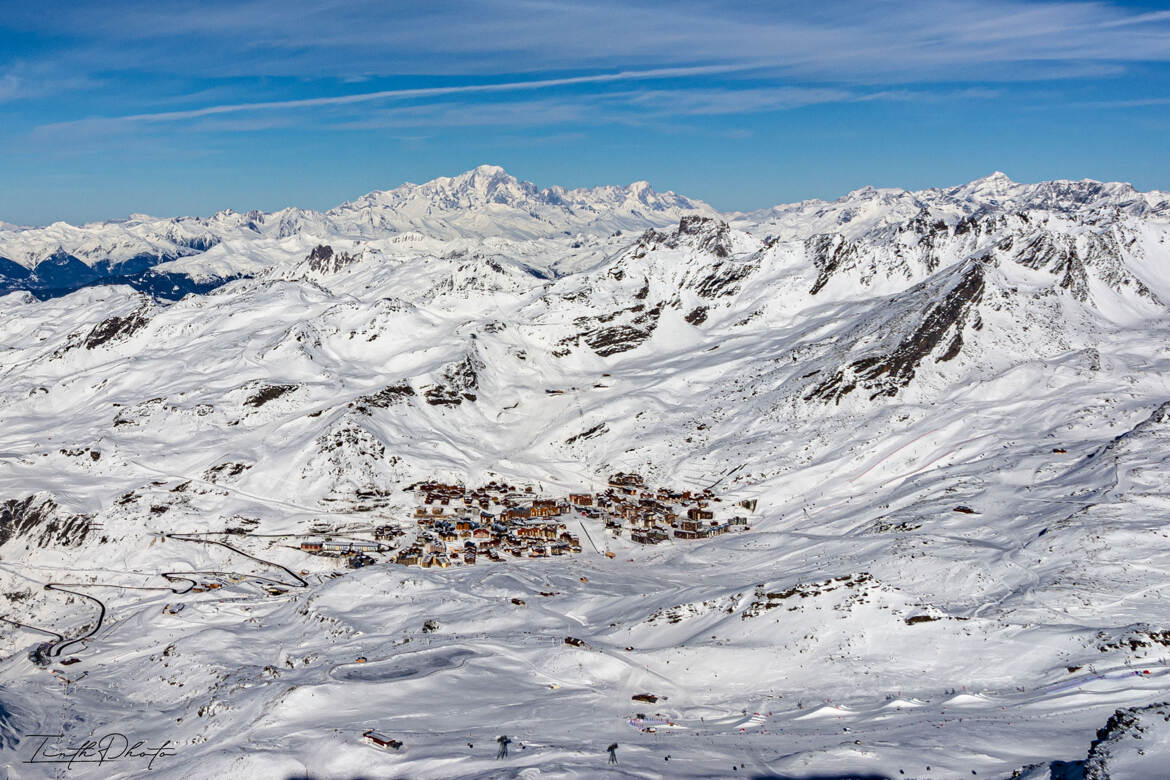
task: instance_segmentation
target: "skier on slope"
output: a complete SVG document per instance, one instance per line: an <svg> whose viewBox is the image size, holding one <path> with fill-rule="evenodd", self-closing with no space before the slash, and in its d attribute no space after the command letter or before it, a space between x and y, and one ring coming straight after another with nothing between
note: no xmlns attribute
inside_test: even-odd
<svg viewBox="0 0 1170 780"><path fill-rule="evenodd" d="M618 743L613 743L607 747L607 751L609 754L609 763L614 764L618 763L616 756L616 751L618 747Z"/></svg>
<svg viewBox="0 0 1170 780"><path fill-rule="evenodd" d="M507 758L508 754L508 746L511 741L506 735L501 735L497 740L499 747L497 755L497 759Z"/></svg>

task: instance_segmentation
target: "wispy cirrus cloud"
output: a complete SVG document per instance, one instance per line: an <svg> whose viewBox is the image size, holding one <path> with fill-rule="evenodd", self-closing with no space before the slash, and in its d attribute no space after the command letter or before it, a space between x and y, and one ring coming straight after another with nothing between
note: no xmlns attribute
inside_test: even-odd
<svg viewBox="0 0 1170 780"><path fill-rule="evenodd" d="M0 74L0 102L15 99L22 95L22 89L23 85L18 77L11 73Z"/></svg>
<svg viewBox="0 0 1170 780"><path fill-rule="evenodd" d="M332 123L335 129L356 131L384 128L526 127L531 128L570 124L577 125L601 122L616 123L616 118L605 111L598 101L572 100L553 98L527 98L488 103L469 104L461 101L451 101L399 107L381 108Z"/></svg>
<svg viewBox="0 0 1170 780"><path fill-rule="evenodd" d="M1156 106L1165 106L1170 105L1170 96L1159 96L1153 97L1123 100L1109 100L1087 101L1075 103L1074 106L1084 108L1136 108Z"/></svg>
<svg viewBox="0 0 1170 780"><path fill-rule="evenodd" d="M607 78L562 79L456 88L381 91L326 98L213 106L200 109L118 117L99 117L48 124L38 128L39 134L57 137L132 132L136 129L178 124L204 132L248 132L297 125L297 114L312 114L308 121L339 130L416 127L536 127L561 124L606 125L639 124L678 118L788 111L821 104L888 101L900 103L992 99L1000 95L996 89L976 88L943 91L899 89L878 91L836 88L770 87L646 88L568 96L530 97L531 93L570 83L607 83L636 75L632 72ZM488 101L467 102L461 98L486 93L507 93ZM658 76L674 75L674 71L658 71ZM313 109L329 109L331 113L323 115ZM392 104L368 107L375 102Z"/></svg>
<svg viewBox="0 0 1170 780"><path fill-rule="evenodd" d="M572 77L439 87L396 89L288 100L222 104L183 110L125 115L111 118L122 122L160 122L190 119L222 114L245 112L315 108L330 106L341 106L380 101L427 98L547 89L557 87L610 83L633 80L647 80L726 73L738 69L733 66L695 66L595 74Z"/></svg>
<svg viewBox="0 0 1170 780"><path fill-rule="evenodd" d="M1045 0L842 0L830 8L810 0L757 4L729 0L699 1L603 0L588 5L562 0L435 0L429 3L319 0L211 0L197 4L172 0L116 0L98 5L59 0L44 0L43 6L13 8L0 23L17 38L26 34L45 40L42 55L55 71L83 80L95 73L110 81L98 116L64 108L49 127L110 131L122 123L188 123L218 115L354 107L373 112L378 105L408 101L477 100L524 91L577 90L579 105L591 105L597 92L616 93L625 82L676 81L669 90L646 90L633 100L653 110L695 115L780 110L814 103L909 98L945 81L1013 81L1117 76L1135 63L1170 62L1170 12L1129 8L1118 3ZM35 81L5 70L0 52L0 101L27 98ZM189 84L186 97L164 92L153 99L143 74ZM390 79L400 82L385 88L353 91L353 84Z"/></svg>
<svg viewBox="0 0 1170 780"><path fill-rule="evenodd" d="M586 3L559 0L436 0L426 3L367 0L340 3L329 0L210 0L196 4L171 0L120 0L99 4L47 0L37 5L9 9L4 24L15 30L68 39L57 55L81 70L171 72L210 78L251 77L358 78L410 74L536 73L572 69L675 67L703 62L780 69L790 77L859 82L1023 77L1045 62L1044 77L1059 76L1058 62L1075 68L1091 62L1119 63L1170 60L1170 12L1149 12L1115 3L1020 0L842 0L829 6L807 0L780 3L614 0Z"/></svg>
<svg viewBox="0 0 1170 780"><path fill-rule="evenodd" d="M661 115L704 115L750 113L791 109L825 103L846 102L857 98L857 93L847 89L784 86L754 88L717 88L652 90L612 95L611 99Z"/></svg>
<svg viewBox="0 0 1170 780"><path fill-rule="evenodd" d="M11 101L34 98L38 98L85 89L93 88L100 85L100 80L86 76L64 72L49 63L31 63L19 61L0 69L0 104Z"/></svg>

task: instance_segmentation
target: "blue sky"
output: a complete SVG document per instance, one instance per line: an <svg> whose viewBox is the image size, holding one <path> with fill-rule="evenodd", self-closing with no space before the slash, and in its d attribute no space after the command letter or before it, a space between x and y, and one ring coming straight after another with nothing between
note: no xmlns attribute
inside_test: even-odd
<svg viewBox="0 0 1170 780"><path fill-rule="evenodd" d="M540 185L586 186L643 179L728 209L748 209L812 197L832 198L866 184L912 188L960 183L1001 169L1016 179L1089 178L1131 181L1141 189L1170 189L1170 4L1009 0L836 0L832 2L561 2L554 0L451 2L295 0L46 2L0 1L0 220L24 224L115 218L137 211L164 216L295 205L323 209L365 193L494 163Z"/></svg>

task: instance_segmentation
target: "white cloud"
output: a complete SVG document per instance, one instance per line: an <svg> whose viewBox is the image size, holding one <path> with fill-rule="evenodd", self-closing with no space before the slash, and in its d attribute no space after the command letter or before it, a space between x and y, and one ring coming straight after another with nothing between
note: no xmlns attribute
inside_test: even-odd
<svg viewBox="0 0 1170 780"><path fill-rule="evenodd" d="M101 118L109 122L161 122L192 119L230 113L297 109L350 105L370 102L537 90L586 84L598 84L637 80L646 80L726 73L737 69L730 66L698 66L694 67L668 68L585 75L572 77L453 86L387 90L300 99L223 104L190 109Z"/></svg>
<svg viewBox="0 0 1170 780"><path fill-rule="evenodd" d="M860 83L1027 77L1037 63L1170 61L1170 12L1140 12L1114 3L1019 0L840 0L830 5L802 0L790 2L599 0L588 4L566 0L435 0L425 3L378 0L291 2L284 0L212 0L195 4L166 0L88 4L62 0L45 0L50 5L10 11L8 24L80 40L59 55L82 68L171 73L213 78L281 76L346 80L406 74L530 74L602 68L644 69L705 64L779 68L790 77ZM1041 77L1061 75L1050 65Z"/></svg>
<svg viewBox="0 0 1170 780"><path fill-rule="evenodd" d="M982 88L942 91L901 89L876 91L834 88L809 88L792 86L703 88L643 89L541 97L525 97L567 80L547 80L520 84L480 85L473 89L403 90L269 103L234 104L181 111L121 117L97 117L43 125L38 130L43 137L62 139L74 134L93 136L160 129L176 123L197 132L244 132L304 124L339 130L416 127L532 127L563 125L641 124L674 118L784 111L820 104L884 101L907 102L933 102L996 98L998 91ZM464 100L484 92L505 92L490 102ZM389 106L365 106L375 101L388 102ZM434 102L417 103L419 98L437 98ZM412 102L394 105L405 97ZM328 114L309 109L329 109Z"/></svg>
<svg viewBox="0 0 1170 780"><path fill-rule="evenodd" d="M22 96L22 84L20 79L11 73L0 75L0 102L15 99Z"/></svg>
<svg viewBox="0 0 1170 780"><path fill-rule="evenodd" d="M634 107L668 115L737 114L774 110L787 110L815 104L856 100L856 93L845 89L780 86L781 87L726 89L695 89L651 90L613 95L612 99L625 100Z"/></svg>
<svg viewBox="0 0 1170 780"><path fill-rule="evenodd" d="M435 0L431 2L238 0L192 4L170 0L118 0L101 6L50 0L44 10L17 9L6 23L14 28L69 36L77 42L58 52L52 66L58 73L112 72L103 100L113 116L64 120L43 127L49 131L124 132L123 126L190 122L226 115L286 113L313 122L309 109L328 110L339 126L510 124L510 116L484 103L527 104L533 124L597 120L599 110L614 121L632 121L635 109L654 116L731 114L783 110L827 102L936 100L997 97L995 90L932 86L946 81L961 82L1088 78L1119 74L1130 62L1170 62L1170 12L1139 12L1112 3L1011 0L843 0L830 6L805 0L784 3L606 0L589 5L561 0ZM168 74L193 85L185 105L170 96L153 101L137 79L117 93L118 78ZM0 101L27 97L29 80L0 75ZM411 73L414 86L362 90L359 83L395 75L399 84ZM560 103L517 100L518 93L546 91ZM202 125L221 129L262 127L256 121ZM149 106L148 110L115 110L127 104ZM306 80L320 93L304 97Z"/></svg>

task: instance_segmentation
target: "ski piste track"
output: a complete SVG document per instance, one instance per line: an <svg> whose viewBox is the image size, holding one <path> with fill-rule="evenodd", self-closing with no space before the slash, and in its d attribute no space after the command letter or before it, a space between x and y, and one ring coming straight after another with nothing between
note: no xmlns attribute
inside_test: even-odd
<svg viewBox="0 0 1170 780"><path fill-rule="evenodd" d="M213 539L199 538L208 534L166 533L164 537L194 543L215 544L256 562L279 569L289 575L293 582L289 582L251 574L214 570L163 572L158 575L171 582L184 581L189 584L184 589L168 586L137 586L114 583L49 582L42 585L45 590L62 592L91 601L98 606L96 621L85 633L71 638L47 629L19 622L0 616L0 621L22 628L56 637L44 650L46 657L59 658L68 647L84 642L98 633L104 622L108 607L102 600L92 595L78 591L73 588L115 588L123 590L154 591L166 591L181 595L189 593L199 582L187 575L202 575L216 577L239 577L283 587L305 588L309 583L290 569L280 564L257 557L225 542Z"/></svg>

